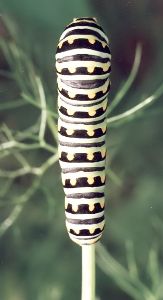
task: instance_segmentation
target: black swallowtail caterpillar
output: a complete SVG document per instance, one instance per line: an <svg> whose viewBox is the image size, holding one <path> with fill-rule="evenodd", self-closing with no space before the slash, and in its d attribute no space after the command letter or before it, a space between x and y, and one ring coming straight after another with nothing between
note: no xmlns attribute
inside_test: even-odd
<svg viewBox="0 0 163 300"><path fill-rule="evenodd" d="M65 203L66 225L69 235L72 240L80 245L85 245L94 243L100 239L104 226L104 202L105 173L106 153L105 137L106 131L106 122L107 96L110 89L110 64L111 56L107 38L104 32L97 22L95 18L75 18L65 29L59 40L56 56L56 63L58 90L58 106L59 116L58 125L59 147L59 160L62 171L62 179L65 196Z"/></svg>

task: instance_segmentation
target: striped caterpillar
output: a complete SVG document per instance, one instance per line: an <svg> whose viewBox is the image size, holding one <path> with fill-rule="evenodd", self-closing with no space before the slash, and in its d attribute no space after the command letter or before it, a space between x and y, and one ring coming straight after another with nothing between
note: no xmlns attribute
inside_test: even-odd
<svg viewBox="0 0 163 300"><path fill-rule="evenodd" d="M57 81L58 87L58 109L59 113L58 126L59 148L59 160L62 171L62 180L65 196L65 205L66 225L70 238L79 245L86 245L95 243L100 239L104 226L104 209L105 201L104 197L105 177L106 151L105 139L106 131L106 120L107 96L110 89L110 81L109 77L111 68L111 56L108 44L108 39L102 29L97 23L96 18L75 18L65 29L60 38L57 49L56 58Z"/></svg>

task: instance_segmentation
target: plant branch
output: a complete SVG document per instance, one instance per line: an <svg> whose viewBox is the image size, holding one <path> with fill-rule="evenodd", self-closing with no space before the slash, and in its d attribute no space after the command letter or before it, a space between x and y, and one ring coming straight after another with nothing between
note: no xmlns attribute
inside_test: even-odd
<svg viewBox="0 0 163 300"><path fill-rule="evenodd" d="M24 162L24 164L22 168L11 171L5 170L0 170L0 177L7 178L16 178L22 176L24 176L28 174L32 174L38 176L42 176L45 171L55 163L58 159L58 153L56 153L56 154L47 159L40 167L36 167L30 166L26 161L26 165ZM25 160L23 161L25 162Z"/></svg>
<svg viewBox="0 0 163 300"><path fill-rule="evenodd" d="M27 102L23 101L23 99L19 99L17 100L9 101L5 103L1 103L0 106L0 111L3 110L7 110L16 108L21 107L27 105Z"/></svg>
<svg viewBox="0 0 163 300"><path fill-rule="evenodd" d="M112 101L112 102L108 108L108 113L110 114L120 102L124 97L127 93L135 79L138 72L141 60L142 52L142 47L139 43L136 48L135 57L132 69L128 78L124 84L122 88L119 89L119 90Z"/></svg>
<svg viewBox="0 0 163 300"><path fill-rule="evenodd" d="M40 109L41 109L41 105L35 101L34 101L32 97L24 93L21 94L21 95L23 99L27 101L27 102ZM58 119L58 117L57 113L56 113L52 111L48 108L46 108L47 115L48 114L52 116L57 119Z"/></svg>
<svg viewBox="0 0 163 300"><path fill-rule="evenodd" d="M148 288L148 287L143 284L139 279L139 278L134 276L134 278L129 274L127 270L114 259L104 247L101 243L98 243L96 248L97 250L98 257L97 261L98 265L103 271L114 279L120 287L132 297L136 300L156 300L155 296L153 294Z"/></svg>
<svg viewBox="0 0 163 300"><path fill-rule="evenodd" d="M120 121L128 119L134 116L135 116L136 113L144 109L150 105L163 94L163 85L161 85L155 92L155 93L144 100L135 106L121 114L108 118L107 121L108 124L116 123Z"/></svg>
<svg viewBox="0 0 163 300"><path fill-rule="evenodd" d="M39 138L40 142L42 142L44 138L46 127L47 116L46 109L46 102L45 95L42 84L40 78L36 78L37 86L38 86L38 90L40 98L41 106L41 120L39 134Z"/></svg>
<svg viewBox="0 0 163 300"><path fill-rule="evenodd" d="M24 203L28 201L35 192L39 186L40 182L40 179L38 178L36 178L33 182L32 184L27 191L17 198L16 196L13 200L13 201L15 200L20 201L13 209L10 214L0 225L0 237L10 228L17 219L20 214L21 213L24 206Z"/></svg>

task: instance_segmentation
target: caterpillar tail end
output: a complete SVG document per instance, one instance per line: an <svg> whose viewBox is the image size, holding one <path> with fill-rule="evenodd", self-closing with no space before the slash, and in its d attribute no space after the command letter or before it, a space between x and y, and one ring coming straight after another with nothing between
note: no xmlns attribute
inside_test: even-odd
<svg viewBox="0 0 163 300"><path fill-rule="evenodd" d="M102 235L105 225L105 219L100 225L96 226L94 225L93 227L95 228L87 229L75 230L70 228L70 224L66 221L66 225L69 236L71 240L80 246L89 245L91 245L97 243L100 239Z"/></svg>

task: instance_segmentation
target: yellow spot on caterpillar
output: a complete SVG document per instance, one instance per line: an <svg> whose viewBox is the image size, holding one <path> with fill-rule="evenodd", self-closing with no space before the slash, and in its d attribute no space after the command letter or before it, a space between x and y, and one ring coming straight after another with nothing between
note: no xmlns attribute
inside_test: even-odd
<svg viewBox="0 0 163 300"><path fill-rule="evenodd" d="M72 210L76 212L78 211L78 205L74 204L72 204Z"/></svg>
<svg viewBox="0 0 163 300"><path fill-rule="evenodd" d="M88 40L90 44L94 44L95 43L95 39L93 38L92 38L88 39Z"/></svg>
<svg viewBox="0 0 163 300"><path fill-rule="evenodd" d="M106 154L106 150L102 150L101 153L102 158L104 158Z"/></svg>
<svg viewBox="0 0 163 300"><path fill-rule="evenodd" d="M74 158L74 154L72 153L68 153L67 155L67 159L70 161L72 161Z"/></svg>
<svg viewBox="0 0 163 300"><path fill-rule="evenodd" d="M103 88L103 93L106 93L107 91L108 86L106 84Z"/></svg>
<svg viewBox="0 0 163 300"><path fill-rule="evenodd" d="M70 184L73 186L75 186L77 182L77 180L73 178L71 179L70 180Z"/></svg>
<svg viewBox="0 0 163 300"><path fill-rule="evenodd" d="M94 182L94 178L91 176L90 175L87 179L88 184L93 184Z"/></svg>
<svg viewBox="0 0 163 300"><path fill-rule="evenodd" d="M61 42L59 42L58 46L61 50L63 44L62 40Z"/></svg>
<svg viewBox="0 0 163 300"><path fill-rule="evenodd" d="M107 64L105 64L102 68L105 73L109 68L109 65Z"/></svg>
<svg viewBox="0 0 163 300"><path fill-rule="evenodd" d="M98 224L98 228L102 231L104 227L105 222L104 221L100 224L102 225Z"/></svg>
<svg viewBox="0 0 163 300"><path fill-rule="evenodd" d="M62 130L61 129L61 125L59 123L58 125L58 131Z"/></svg>
<svg viewBox="0 0 163 300"><path fill-rule="evenodd" d="M90 129L88 129L87 132L88 136L93 136L94 134L94 130Z"/></svg>
<svg viewBox="0 0 163 300"><path fill-rule="evenodd" d="M70 115L74 115L75 111L74 111L71 109L67 109L67 114Z"/></svg>
<svg viewBox="0 0 163 300"><path fill-rule="evenodd" d="M73 44L74 40L74 38L72 36L68 38L68 42L69 44Z"/></svg>
<svg viewBox="0 0 163 300"><path fill-rule="evenodd" d="M103 133L107 132L106 131L106 126L105 126L101 128Z"/></svg>
<svg viewBox="0 0 163 300"><path fill-rule="evenodd" d="M88 66L87 69L88 73L93 73L95 68L95 66Z"/></svg>
<svg viewBox="0 0 163 300"><path fill-rule="evenodd" d="M107 102L105 102L102 108L103 108L103 111L105 111L107 107Z"/></svg>
<svg viewBox="0 0 163 300"><path fill-rule="evenodd" d="M92 153L88 153L87 156L88 161L89 160L93 160L94 156L94 154Z"/></svg>
<svg viewBox="0 0 163 300"><path fill-rule="evenodd" d="M93 92L89 92L88 94L88 98L91 99L95 98L95 95L97 95Z"/></svg>
<svg viewBox="0 0 163 300"><path fill-rule="evenodd" d="M80 233L80 229L75 228L75 229L72 230L77 234L78 234Z"/></svg>
<svg viewBox="0 0 163 300"><path fill-rule="evenodd" d="M101 208L103 209L105 204L105 201L103 200L101 200L100 203Z"/></svg>
<svg viewBox="0 0 163 300"><path fill-rule="evenodd" d="M73 98L77 95L72 91L68 91L68 94L70 98Z"/></svg>
<svg viewBox="0 0 163 300"><path fill-rule="evenodd" d="M71 67L68 68L69 72L71 73L75 73L76 72L76 68L71 66Z"/></svg>
<svg viewBox="0 0 163 300"><path fill-rule="evenodd" d="M104 183L105 181L105 176L103 176L105 175L101 176L101 182Z"/></svg>
<svg viewBox="0 0 163 300"><path fill-rule="evenodd" d="M101 43L103 48L104 48L108 45L104 42Z"/></svg>
<svg viewBox="0 0 163 300"><path fill-rule="evenodd" d="M89 211L93 211L94 209L94 204L89 204Z"/></svg>
<svg viewBox="0 0 163 300"><path fill-rule="evenodd" d="M96 228L96 226L94 226L94 227L89 229L90 234L93 234Z"/></svg>
<svg viewBox="0 0 163 300"><path fill-rule="evenodd" d="M72 135L74 132L75 131L71 128L70 128L66 130L67 135Z"/></svg>
<svg viewBox="0 0 163 300"><path fill-rule="evenodd" d="M95 110L91 110L88 112L89 116L93 116L97 113L96 112Z"/></svg>

